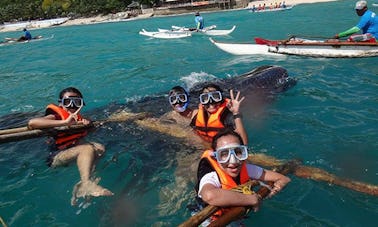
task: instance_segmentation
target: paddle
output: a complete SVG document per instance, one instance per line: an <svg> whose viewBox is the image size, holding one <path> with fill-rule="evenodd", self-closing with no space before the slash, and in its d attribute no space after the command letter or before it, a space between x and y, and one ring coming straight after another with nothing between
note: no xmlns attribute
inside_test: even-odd
<svg viewBox="0 0 378 227"><path fill-rule="evenodd" d="M3 143L22 140L27 139L35 138L48 135L53 136L61 132L70 131L76 131L88 128L95 127L99 126L105 123L110 122L131 121L145 118L150 115L146 113L133 113L122 111L112 115L107 119L103 120L93 121L88 125L79 124L75 125L58 127L42 129L32 129L32 130L27 127L23 127L1 130L0 133L0 143Z"/></svg>
<svg viewBox="0 0 378 227"><path fill-rule="evenodd" d="M239 218L246 213L249 207L231 207L228 211L216 220L212 222L207 226L225 226L229 223ZM183 223L178 226L180 227L194 227L198 226L218 210L220 209L220 207L209 205ZM282 174L286 175L292 172L299 163L296 161L290 161L272 170ZM256 192L261 198L265 198L270 192L267 187L262 187ZM244 184L239 186L235 189L239 188L248 187L251 185L259 185L258 181L253 180ZM267 184L270 186L273 186L273 182Z"/></svg>

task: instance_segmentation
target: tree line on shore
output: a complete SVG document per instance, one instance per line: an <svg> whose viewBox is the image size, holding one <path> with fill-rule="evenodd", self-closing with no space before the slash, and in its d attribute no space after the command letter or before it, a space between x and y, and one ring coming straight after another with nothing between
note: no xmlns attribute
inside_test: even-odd
<svg viewBox="0 0 378 227"><path fill-rule="evenodd" d="M116 13L127 10L129 5L133 2L137 2L140 4L151 6L155 5L159 5L160 0L2 0L0 3L0 23L9 22L43 19L49 19L63 17L73 17L92 16L102 14Z"/></svg>

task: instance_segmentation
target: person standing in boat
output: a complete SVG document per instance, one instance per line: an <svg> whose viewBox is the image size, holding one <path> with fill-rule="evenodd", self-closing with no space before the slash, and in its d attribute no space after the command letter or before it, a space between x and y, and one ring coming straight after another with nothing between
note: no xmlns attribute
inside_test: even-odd
<svg viewBox="0 0 378 227"><path fill-rule="evenodd" d="M199 12L196 12L195 15L195 19L196 29L197 31L203 29L204 27L204 20L202 16L201 16Z"/></svg>
<svg viewBox="0 0 378 227"><path fill-rule="evenodd" d="M19 38L18 41L27 41L32 39L32 36L30 32L25 28L23 29L24 35Z"/></svg>
<svg viewBox="0 0 378 227"><path fill-rule="evenodd" d="M86 128L82 130L73 132L65 132L59 133L54 137L53 146L47 161L47 164L51 167L65 166L70 163L76 160L80 176L80 181L74 186L71 201L71 205L75 205L79 197L90 198L88 197L109 196L114 194L112 192L98 185L99 179L92 179L91 173L94 169L94 161L104 154L105 150L104 146L98 143L82 141L87 134ZM62 90L59 95L59 105L49 104L46 109L45 116L31 119L28 123L28 129L43 129L64 126L68 126L78 124L89 125L90 121L82 117L79 113L84 105L83 97L80 91L73 87L69 87Z"/></svg>
<svg viewBox="0 0 378 227"><path fill-rule="evenodd" d="M291 180L284 175L270 170L267 170L255 165L246 163L248 156L248 148L243 143L242 139L239 134L229 129L224 129L215 136L212 145L212 150L208 150L204 152L198 167L197 175L198 181L196 186L197 196L206 204L201 204L202 207L207 204L214 206L221 207L207 222L213 221L228 212L227 207L240 206L247 206L252 207L254 211L258 211L262 198L256 193L248 193L243 188L243 194L237 191L233 191L232 189L251 180L259 180L274 183L270 190L268 197L272 197L282 190Z"/></svg>
<svg viewBox="0 0 378 227"><path fill-rule="evenodd" d="M355 5L356 14L360 17L361 17L359 23L355 26L343 32L339 33L334 36L334 38L338 39L344 37L354 34L360 31L362 31L362 35L354 35L352 36L347 40L352 41L372 41L370 40L377 41L378 39L378 16L373 12L369 10L368 10L366 1L358 1Z"/></svg>

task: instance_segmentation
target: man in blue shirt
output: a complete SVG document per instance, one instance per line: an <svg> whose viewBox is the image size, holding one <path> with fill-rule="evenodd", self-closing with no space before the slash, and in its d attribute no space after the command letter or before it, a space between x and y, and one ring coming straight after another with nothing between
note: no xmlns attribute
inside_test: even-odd
<svg viewBox="0 0 378 227"><path fill-rule="evenodd" d="M378 40L378 18L376 14L368 9L367 6L367 2L363 0L364 1L358 1L355 6L356 14L361 17L359 23L355 26L345 31L335 35L335 39L348 36L358 32L361 31L365 35L356 35L352 37L354 41L366 41L375 38L375 40Z"/></svg>
<svg viewBox="0 0 378 227"><path fill-rule="evenodd" d="M18 40L19 41L24 41L31 40L32 38L32 36L30 32L25 28L23 29L24 35L25 36L21 36Z"/></svg>
<svg viewBox="0 0 378 227"><path fill-rule="evenodd" d="M199 12L196 12L195 17L196 29L199 30L204 28L204 20L202 16L200 16Z"/></svg>

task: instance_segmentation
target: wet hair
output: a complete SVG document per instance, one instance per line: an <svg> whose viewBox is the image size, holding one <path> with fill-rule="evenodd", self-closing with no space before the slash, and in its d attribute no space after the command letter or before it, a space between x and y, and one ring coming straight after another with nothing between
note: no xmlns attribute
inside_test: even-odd
<svg viewBox="0 0 378 227"><path fill-rule="evenodd" d="M171 94L180 92L181 94L181 92L187 94L185 95L189 96L187 92L183 87L179 86L176 86L170 89L172 90L169 91L169 95L171 95Z"/></svg>
<svg viewBox="0 0 378 227"><path fill-rule="evenodd" d="M201 14L197 11L195 14L195 16L199 16Z"/></svg>
<svg viewBox="0 0 378 227"><path fill-rule="evenodd" d="M24 33L27 29L25 28L23 29Z"/></svg>
<svg viewBox="0 0 378 227"><path fill-rule="evenodd" d="M73 87L69 87L64 89L60 92L59 97L61 99L62 99L64 94L68 92L72 92L77 94L80 98L84 98L83 97L81 93L77 88Z"/></svg>
<svg viewBox="0 0 378 227"><path fill-rule="evenodd" d="M210 83L206 83L203 87L200 94L202 94L203 93L205 89L214 88L217 90L215 91L220 91L222 95L222 100L218 103L222 103L226 100L225 99L223 95L223 91L220 86L216 85L218 84Z"/></svg>
<svg viewBox="0 0 378 227"><path fill-rule="evenodd" d="M211 88L215 88L216 90L221 92L221 93L223 92L221 88L219 88L221 87L213 83L208 83L206 84L205 84L201 91L201 93L203 93L205 89Z"/></svg>
<svg viewBox="0 0 378 227"><path fill-rule="evenodd" d="M218 132L214 137L212 143L212 149L215 150L216 150L217 144L218 139L225 136L230 135L238 138L239 141L241 145L244 145L243 141L240 135L231 128L227 127Z"/></svg>

